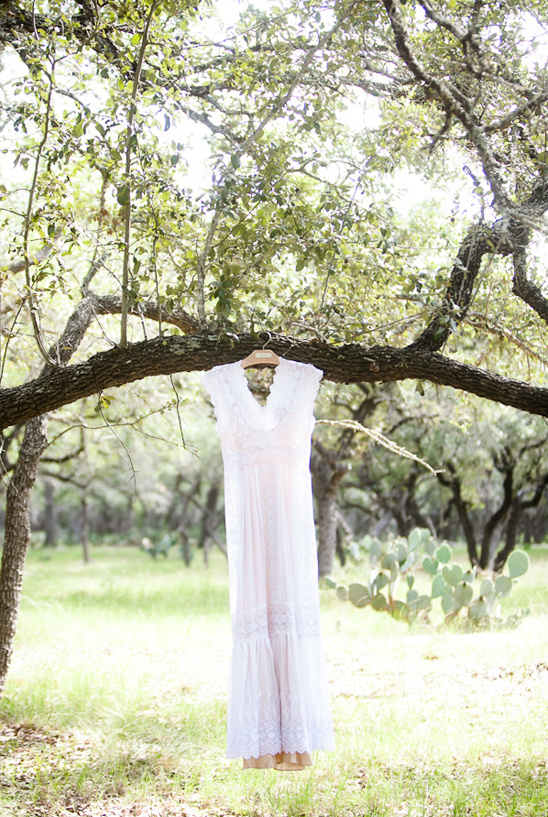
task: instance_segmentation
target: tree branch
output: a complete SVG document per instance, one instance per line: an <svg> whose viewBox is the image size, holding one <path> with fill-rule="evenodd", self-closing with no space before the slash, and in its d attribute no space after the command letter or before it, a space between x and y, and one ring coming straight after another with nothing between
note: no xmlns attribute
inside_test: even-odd
<svg viewBox="0 0 548 817"><path fill-rule="evenodd" d="M131 345L124 349L115 348L96 354L85 362L49 371L27 384L0 391L0 428L5 428L96 393L150 376L166 375L176 372L207 370L215 365L241 360L255 349L265 345L286 358L312 364L323 370L326 379L336 382L355 383L415 379L448 386L534 414L548 417L548 389L498 375L473 366L452 360L438 353L413 351L385 346L366 347L358 344L333 346L277 335L242 335L238 338L203 333L178 337L160 337Z"/></svg>
<svg viewBox="0 0 548 817"><path fill-rule="evenodd" d="M528 305L548 324L548 300L543 294L540 288L529 280L527 274L527 256L525 247L520 247L513 255L514 274L512 291Z"/></svg>
<svg viewBox="0 0 548 817"><path fill-rule="evenodd" d="M519 205L513 208L512 215L497 222L490 227L479 225L472 226L463 240L453 267L441 307L425 329L409 346L409 350L428 350L433 351L441 349L458 324L465 318L473 297L474 287L485 254L514 255L515 273L513 291L537 311L543 307L544 298L538 289L528 282L524 270L525 249L530 240L532 220L538 220L548 209L548 176L543 173L536 182L528 198ZM548 303L544 303L548 314Z"/></svg>
<svg viewBox="0 0 548 817"><path fill-rule="evenodd" d="M417 82L424 85L436 95L446 112L451 112L462 124L469 138L476 148L482 163L485 175L493 192L496 203L505 212L512 210L512 202L506 190L500 174L498 163L483 130L476 121L470 107L470 99L453 84L438 78L426 70L414 52L401 10L399 0L382 0L386 10L394 35L397 50L401 58Z"/></svg>

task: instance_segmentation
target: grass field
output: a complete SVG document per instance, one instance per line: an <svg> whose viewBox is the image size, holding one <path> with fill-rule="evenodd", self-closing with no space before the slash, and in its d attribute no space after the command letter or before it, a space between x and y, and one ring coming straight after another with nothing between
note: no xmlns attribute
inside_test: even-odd
<svg viewBox="0 0 548 817"><path fill-rule="evenodd" d="M337 752L317 755L312 770L295 774L241 770L239 763L224 758L227 675L231 644L226 567L222 554L215 554L208 569L198 564L187 570L175 555L156 561L131 548L97 548L91 565L83 566L76 550L30 553L15 652L5 696L0 703L0 817L194 817L232 815L359 815L375 817L548 816L548 550L532 550L533 567L506 602L506 611L529 605L532 614L514 631L462 635L429 629L410 629L386 616L340 602L332 591L322 590L322 620L337 737Z"/></svg>

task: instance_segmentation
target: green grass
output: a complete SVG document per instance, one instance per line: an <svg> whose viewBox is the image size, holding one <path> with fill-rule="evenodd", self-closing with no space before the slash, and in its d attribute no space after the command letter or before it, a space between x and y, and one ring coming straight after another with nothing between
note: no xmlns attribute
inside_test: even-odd
<svg viewBox="0 0 548 817"><path fill-rule="evenodd" d="M313 769L296 775L242 770L239 763L224 758L227 674L231 647L226 561L216 552L208 569L198 564L187 570L175 555L154 561L132 548L96 548L92 565L83 566L75 549L29 554L16 646L6 692L0 704L0 817L118 816L177 817L204 815L281 815L401 817L476 815L483 817L548 815L548 552L532 550L533 568L504 603L506 614L516 607L530 606L533 614L514 631L461 635L429 629L412 629L370 609L358 610L338 600L332 591L322 590L322 620L337 736L337 752L317 755ZM358 577L359 567L336 578L346 582Z"/></svg>

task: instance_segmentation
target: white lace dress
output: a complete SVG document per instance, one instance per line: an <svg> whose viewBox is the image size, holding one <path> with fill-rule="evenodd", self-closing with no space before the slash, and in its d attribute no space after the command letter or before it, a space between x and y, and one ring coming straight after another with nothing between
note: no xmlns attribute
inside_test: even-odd
<svg viewBox="0 0 548 817"><path fill-rule="evenodd" d="M322 372L311 365L280 359L265 407L259 404L249 389L246 374L239 362L215 367L205 375L202 381L214 404L224 463L226 529L230 580L230 601L233 636L227 736L227 757L244 757L244 767L299 769L311 764L310 751L333 748L334 744L324 658L320 632L317 557L309 464L311 436L314 424L313 406Z"/></svg>

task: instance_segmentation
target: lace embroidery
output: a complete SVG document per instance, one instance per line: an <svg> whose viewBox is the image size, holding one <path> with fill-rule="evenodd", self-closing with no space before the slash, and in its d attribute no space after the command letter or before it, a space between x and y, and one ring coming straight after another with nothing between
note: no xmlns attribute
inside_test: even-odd
<svg viewBox="0 0 548 817"><path fill-rule="evenodd" d="M320 636L320 631L317 607L307 611L297 611L289 605L277 604L268 607L264 606L245 613L241 613L233 617L232 626L234 641L244 642L260 638L267 638L281 634L289 634L297 636L312 637Z"/></svg>

